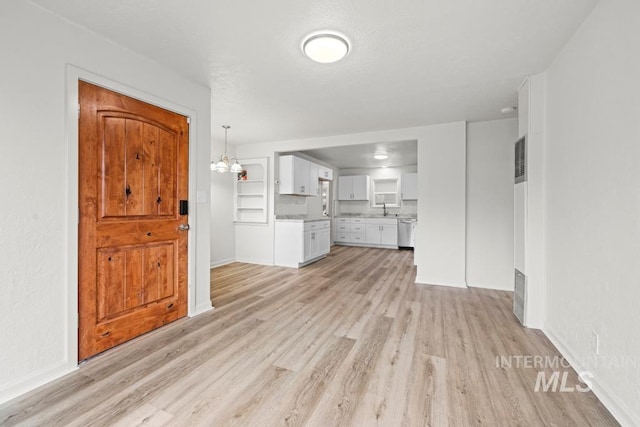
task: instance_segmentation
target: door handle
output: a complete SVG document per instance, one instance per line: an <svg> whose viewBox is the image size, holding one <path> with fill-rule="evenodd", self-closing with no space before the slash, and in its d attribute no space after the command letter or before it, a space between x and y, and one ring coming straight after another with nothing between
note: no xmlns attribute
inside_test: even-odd
<svg viewBox="0 0 640 427"><path fill-rule="evenodd" d="M188 231L190 229L190 225L188 224L181 224L178 226L178 230L181 231Z"/></svg>

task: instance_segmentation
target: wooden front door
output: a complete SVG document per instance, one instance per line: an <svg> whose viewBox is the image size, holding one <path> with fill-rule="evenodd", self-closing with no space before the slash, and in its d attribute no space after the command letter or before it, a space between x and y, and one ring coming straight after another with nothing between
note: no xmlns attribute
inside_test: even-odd
<svg viewBox="0 0 640 427"><path fill-rule="evenodd" d="M179 201L188 199L188 123L185 117L85 82L79 82L80 115L79 124L79 359L82 360L186 315L187 311L187 230L181 230L188 223L188 218Z"/></svg>

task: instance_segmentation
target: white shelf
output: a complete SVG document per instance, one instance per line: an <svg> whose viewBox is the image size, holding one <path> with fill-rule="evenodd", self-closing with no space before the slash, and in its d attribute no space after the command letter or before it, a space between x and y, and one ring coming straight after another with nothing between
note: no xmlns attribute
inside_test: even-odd
<svg viewBox="0 0 640 427"><path fill-rule="evenodd" d="M241 223L267 223L268 219L267 212L267 196L268 158L257 158L253 159L238 159L238 161L246 172L246 177L251 179L245 179L235 180L234 187L234 222Z"/></svg>

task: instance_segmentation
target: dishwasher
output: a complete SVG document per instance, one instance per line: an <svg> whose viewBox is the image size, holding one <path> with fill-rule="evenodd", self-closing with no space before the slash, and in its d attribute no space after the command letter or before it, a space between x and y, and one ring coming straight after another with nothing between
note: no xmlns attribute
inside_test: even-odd
<svg viewBox="0 0 640 427"><path fill-rule="evenodd" d="M398 221L398 246L401 248L414 248L415 229L417 223L417 219L409 218L399 218Z"/></svg>

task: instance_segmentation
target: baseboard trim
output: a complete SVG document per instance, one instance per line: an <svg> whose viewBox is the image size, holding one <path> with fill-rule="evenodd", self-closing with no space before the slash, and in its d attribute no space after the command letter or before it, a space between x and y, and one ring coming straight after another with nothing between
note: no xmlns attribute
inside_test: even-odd
<svg viewBox="0 0 640 427"><path fill-rule="evenodd" d="M75 362L71 364L65 361L57 364L52 367L41 370L29 375L20 378L7 384L2 385L0 389L0 405L18 397L74 371L79 368Z"/></svg>
<svg viewBox="0 0 640 427"><path fill-rule="evenodd" d="M469 283L468 282L467 287L469 287L492 290L501 291L513 292L514 291L513 284L511 284L511 287L500 287L496 286L488 285L473 283Z"/></svg>
<svg viewBox="0 0 640 427"><path fill-rule="evenodd" d="M615 396L615 394L595 373L591 371L580 362L580 358L574 350L556 333L551 328L545 327L542 331L547 337L577 372L588 371L593 375L591 379L592 391L622 426L640 426L640 414L635 413Z"/></svg>
<svg viewBox="0 0 640 427"><path fill-rule="evenodd" d="M208 303L204 303L199 305L195 307L195 312L188 317L192 317L197 316L213 309L214 308L210 301Z"/></svg>
<svg viewBox="0 0 640 427"><path fill-rule="evenodd" d="M226 259L224 260L213 262L210 263L210 269L215 268L230 264L236 261L235 259Z"/></svg>
<svg viewBox="0 0 640 427"><path fill-rule="evenodd" d="M467 289L468 287L465 282L460 283L454 282L439 282L427 279L426 278L416 277L415 284L422 285L441 286Z"/></svg>
<svg viewBox="0 0 640 427"><path fill-rule="evenodd" d="M234 261L237 262L253 264L262 265L272 266L274 265L272 260L265 260L246 258L238 258Z"/></svg>

